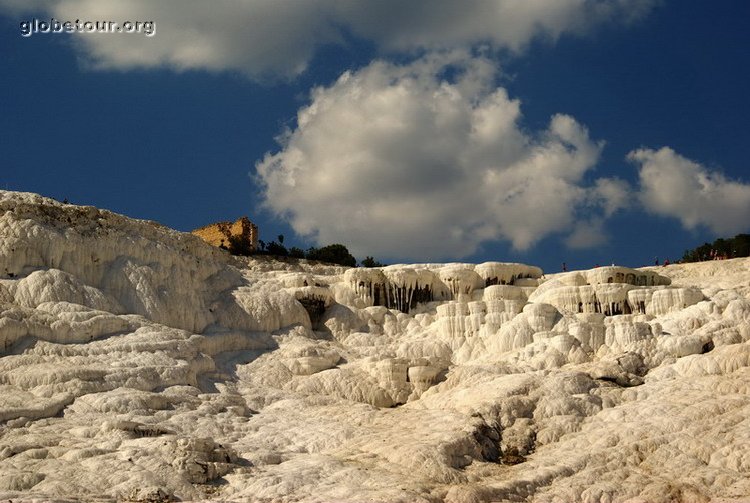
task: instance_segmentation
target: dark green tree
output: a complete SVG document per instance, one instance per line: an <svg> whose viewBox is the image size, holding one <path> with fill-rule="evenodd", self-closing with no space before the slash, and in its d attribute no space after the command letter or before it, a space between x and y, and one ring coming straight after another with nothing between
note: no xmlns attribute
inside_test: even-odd
<svg viewBox="0 0 750 503"><path fill-rule="evenodd" d="M706 243L691 250L686 250L682 258L682 262L695 262L699 261L710 260L715 256L730 258L743 257L750 256L750 235L746 234L739 234L734 237L728 239L720 238L711 243Z"/></svg>
<svg viewBox="0 0 750 503"><path fill-rule="evenodd" d="M364 267L368 268L377 267L382 267L386 264L384 264L376 260L372 257L370 256L366 256L366 258L361 261L361 266Z"/></svg>
<svg viewBox="0 0 750 503"><path fill-rule="evenodd" d="M298 247L291 247L289 250L289 256L295 258L304 258L305 256L305 251Z"/></svg>
<svg viewBox="0 0 750 503"><path fill-rule="evenodd" d="M318 249L318 248L311 247L306 254L307 259L314 260L352 267L356 267L356 259L353 257L345 246L341 244L331 244Z"/></svg>
<svg viewBox="0 0 750 503"><path fill-rule="evenodd" d="M271 241L271 242L267 244L266 249L267 253L271 255L282 256L288 256L288 250L281 244L275 241Z"/></svg>

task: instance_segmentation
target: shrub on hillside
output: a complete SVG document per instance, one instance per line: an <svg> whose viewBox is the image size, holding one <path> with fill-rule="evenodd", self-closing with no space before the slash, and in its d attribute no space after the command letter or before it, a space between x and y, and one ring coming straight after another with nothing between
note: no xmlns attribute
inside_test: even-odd
<svg viewBox="0 0 750 503"><path fill-rule="evenodd" d="M361 261L361 266L364 267L368 268L375 267L382 267L386 264L384 264L376 260L372 257L370 256L366 256L366 258Z"/></svg>
<svg viewBox="0 0 750 503"><path fill-rule="evenodd" d="M284 245L275 241L272 241L266 245L266 252L271 255L282 256L287 256L290 254Z"/></svg>
<svg viewBox="0 0 750 503"><path fill-rule="evenodd" d="M290 257L295 258L305 258L305 251L298 247L291 247L288 251Z"/></svg>
<svg viewBox="0 0 750 503"><path fill-rule="evenodd" d="M750 256L750 234L739 234L734 237L727 239L719 238L710 244L706 243L692 250L686 250L682 258L682 262L694 262L708 260L712 260L718 258L728 258L745 257Z"/></svg>
<svg viewBox="0 0 750 503"><path fill-rule="evenodd" d="M352 267L356 267L356 259L353 257L345 246L341 244L333 244L320 248L310 247L306 254L306 258L310 260L314 260Z"/></svg>

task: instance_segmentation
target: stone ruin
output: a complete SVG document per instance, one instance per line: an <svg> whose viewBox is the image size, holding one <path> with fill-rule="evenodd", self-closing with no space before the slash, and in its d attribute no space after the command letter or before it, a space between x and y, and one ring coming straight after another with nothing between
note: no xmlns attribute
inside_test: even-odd
<svg viewBox="0 0 750 503"><path fill-rule="evenodd" d="M233 222L221 222L210 224L190 232L213 246L230 249L233 240L235 240L245 249L249 251L256 251L258 248L258 227L245 216L244 216Z"/></svg>

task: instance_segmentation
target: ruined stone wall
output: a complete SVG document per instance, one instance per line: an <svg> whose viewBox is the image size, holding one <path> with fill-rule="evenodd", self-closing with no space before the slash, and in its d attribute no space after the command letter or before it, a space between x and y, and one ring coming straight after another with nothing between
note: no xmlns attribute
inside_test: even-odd
<svg viewBox="0 0 750 503"><path fill-rule="evenodd" d="M193 234L198 236L208 243L214 246L229 248L231 238L235 236L239 237L244 243L248 244L251 250L257 250L258 242L258 231L257 226L250 221L247 217L242 217L234 222L220 222L208 225L192 231Z"/></svg>

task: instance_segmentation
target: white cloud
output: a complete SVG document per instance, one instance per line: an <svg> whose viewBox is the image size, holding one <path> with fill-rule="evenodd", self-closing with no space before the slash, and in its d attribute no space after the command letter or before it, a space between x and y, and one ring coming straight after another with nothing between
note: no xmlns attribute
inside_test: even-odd
<svg viewBox="0 0 750 503"><path fill-rule="evenodd" d="M570 230L580 216L579 209L591 205L606 213L616 206L617 182L609 181L593 187L583 186L583 177L596 164L603 144L591 140L586 129L569 116L553 115L547 129L532 135L519 127L520 101L509 98L505 89L492 87L495 77L491 61L457 52L433 55L404 66L378 61L359 71L344 73L332 86L314 89L310 105L299 110L297 127L280 137L281 151L267 154L256 166L268 208L287 219L298 233L315 237L321 243L343 242L350 246L356 255L432 258L468 256L485 240L507 239L518 249L526 249L548 234ZM455 76L450 81L437 76L448 73Z"/></svg>
<svg viewBox="0 0 750 503"><path fill-rule="evenodd" d="M239 71L253 78L276 77L293 77L304 70L318 47L330 43L344 43L346 32L369 40L384 52L447 49L481 44L518 51L536 37L545 37L553 40L565 33L581 34L606 22L627 22L647 14L659 0L506 0L500 1L402 0L259 0L208 2L204 0L25 0L0 0L0 9L15 15L41 11L60 20L154 21L157 29L154 37L86 34L76 36L79 48L94 67L120 69L166 67L181 70L191 69Z"/></svg>
<svg viewBox="0 0 750 503"><path fill-rule="evenodd" d="M444 49L482 43L517 51L522 49L537 35L555 40L565 32L581 34L604 22L612 20L628 23L647 14L659 2L652 0L539 0L470 1L440 0L404 2L400 0L387 0L378 2L356 1L340 2L337 6L338 15L358 34L373 40L386 50L409 51L416 49Z"/></svg>
<svg viewBox="0 0 750 503"><path fill-rule="evenodd" d="M578 219L574 224L572 232L564 241L567 247L573 249L581 249L597 247L606 244L609 240L610 236L606 226L607 219L617 212L630 207L633 192L629 184L621 179L613 178L597 178L592 187L588 188L585 204L593 213Z"/></svg>
<svg viewBox="0 0 750 503"><path fill-rule="evenodd" d="M75 42L86 58L86 63L94 68L121 69L166 67L178 70L240 71L253 78L292 77L302 72L319 45L338 41L340 34L329 23L327 14L321 10L320 1L243 1L209 2L202 0L134 0L126 2L115 0L35 0L34 10L43 8L47 14L61 20L153 21L156 28L154 36L86 33L75 35ZM18 15L24 11L17 0L0 0L0 4Z"/></svg>
<svg viewBox="0 0 750 503"><path fill-rule="evenodd" d="M591 218L593 219L578 221L575 225L572 233L565 239L565 243L568 248L575 249L580 249L591 248L603 245L608 241L608 235L604 227L605 221L603 218Z"/></svg>
<svg viewBox="0 0 750 503"><path fill-rule="evenodd" d="M657 151L649 149L636 150L629 153L628 158L639 165L640 189L640 199L646 210L659 215L678 218L686 229L693 229L700 226L705 226L718 235L728 235L744 231L750 228L750 184L730 180L720 173L709 169L680 155L668 147L663 147Z"/></svg>
<svg viewBox="0 0 750 503"><path fill-rule="evenodd" d="M620 210L628 208L631 204L632 190L629 184L621 179L613 178L601 178L596 180L595 185L591 191L591 199L604 209L604 215L608 217Z"/></svg>

